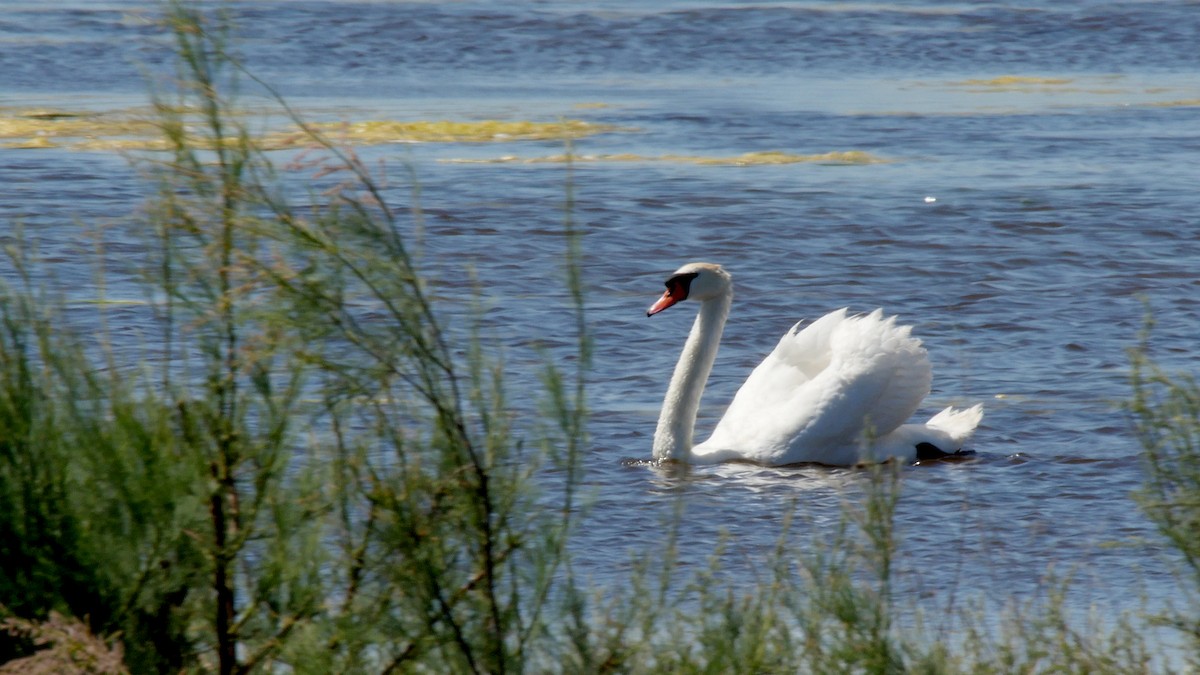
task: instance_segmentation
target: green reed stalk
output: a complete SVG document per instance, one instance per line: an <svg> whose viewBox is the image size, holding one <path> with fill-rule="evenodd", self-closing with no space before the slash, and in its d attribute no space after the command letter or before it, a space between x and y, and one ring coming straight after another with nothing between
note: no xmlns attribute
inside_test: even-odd
<svg viewBox="0 0 1200 675"><path fill-rule="evenodd" d="M1146 471L1146 484L1135 497L1142 509L1180 556L1183 564L1187 594L1184 605L1172 608L1169 614L1157 619L1186 635L1191 647L1189 666L1200 669L1200 386L1192 375L1167 373L1150 359L1150 340L1154 321L1148 317L1137 347L1130 350L1132 383L1134 394L1127 407L1133 418L1134 427L1143 449Z"/></svg>
<svg viewBox="0 0 1200 675"><path fill-rule="evenodd" d="M5 289L3 308L0 493L6 515L0 522L9 550L0 579L0 601L20 616L39 618L55 607L90 619L92 631L126 636L126 659L134 673L206 669L225 674L282 668L306 671L521 671L532 659L552 659L546 645L557 619L547 614L577 510L573 507L584 437L583 377L588 361L576 231L568 216L567 282L577 317L579 354L571 370L547 362L546 424L519 431L505 397L504 370L492 344L447 332L445 310L435 306L383 189L354 155L313 134L312 142L346 181L302 214L289 205L271 164L241 122L234 98L240 66L228 55L225 30L182 2L167 10L179 57L179 98L155 100L170 156L138 162L159 189L145 207L148 295L161 342L145 363L96 368L85 336L72 332L31 289ZM566 471L562 509L545 516L534 504L543 459ZM14 656L33 646L7 643Z"/></svg>

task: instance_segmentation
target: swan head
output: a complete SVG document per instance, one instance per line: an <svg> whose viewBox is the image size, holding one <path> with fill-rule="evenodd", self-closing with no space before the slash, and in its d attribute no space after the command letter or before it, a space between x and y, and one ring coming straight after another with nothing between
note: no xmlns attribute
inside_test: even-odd
<svg viewBox="0 0 1200 675"><path fill-rule="evenodd" d="M651 316L683 300L707 301L711 299L729 295L732 291L732 276L718 264L699 262L693 262L685 265L678 269L665 281L666 291L647 311L647 316Z"/></svg>

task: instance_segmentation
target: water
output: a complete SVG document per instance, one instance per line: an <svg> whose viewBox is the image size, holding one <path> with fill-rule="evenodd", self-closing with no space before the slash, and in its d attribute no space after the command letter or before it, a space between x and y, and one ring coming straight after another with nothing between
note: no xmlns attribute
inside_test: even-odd
<svg viewBox="0 0 1200 675"><path fill-rule="evenodd" d="M313 119L584 119L624 129L577 141L576 153L727 158L770 149L800 154L858 150L889 161L862 165L707 166L674 160L580 163L574 170L576 219L584 229L589 312L596 348L587 484L594 506L577 544L596 584L620 583L633 552L659 545L675 499L684 495L683 562L701 566L723 532L729 537L731 574L750 574L772 549L785 514L796 499L813 529L829 523L862 474L822 468L701 467L684 476L625 461L647 458L662 393L693 315L679 308L647 320L643 314L669 272L689 260L719 261L735 274L737 298L699 422L702 439L742 379L792 323L843 306L865 311L880 306L914 324L935 362L934 390L920 414L983 401L987 413L973 443L977 461L908 468L900 510L902 602L930 609L973 595L993 604L1044 594L1046 573L1075 574L1070 608L1114 612L1160 606L1179 592L1169 552L1128 496L1142 481L1136 441L1118 404L1129 397L1127 348L1135 344L1147 301L1156 314L1155 353L1167 367L1196 371L1200 254L1200 87L1195 80L1200 13L1188 2L1085 2L1029 5L1007 2L628 2L401 2L234 2L246 62ZM499 144L387 145L361 149L365 159L413 163L421 180L429 264L450 276L470 264L484 281L495 333L507 345L516 380L535 378L532 339L566 346L572 325L559 275L566 171L560 164L458 164L439 160L545 157L563 152L557 141ZM161 72L169 44L153 28L154 7L135 2L0 3L0 106L114 109L144 102L144 72ZM4 149L0 228L23 222L81 297L90 293L89 242L81 225L122 221L136 208L140 188L122 157L98 152ZM110 279L109 295L140 297L130 274ZM388 192L398 207L409 202L407 186Z"/></svg>

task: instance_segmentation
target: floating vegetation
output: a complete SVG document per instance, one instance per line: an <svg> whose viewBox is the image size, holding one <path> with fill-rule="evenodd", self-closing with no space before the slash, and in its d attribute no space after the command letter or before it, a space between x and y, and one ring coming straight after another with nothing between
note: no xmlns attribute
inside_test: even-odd
<svg viewBox="0 0 1200 675"><path fill-rule="evenodd" d="M665 156L668 160L689 162L704 165L729 165L733 166L774 165L805 163L853 165L884 163L889 161L863 151L836 151L818 154L795 154L776 151L746 153L735 157L724 158L720 157L685 157Z"/></svg>
<svg viewBox="0 0 1200 675"><path fill-rule="evenodd" d="M319 123L308 125L312 130L345 142L368 145L390 143L443 142L499 142L537 140L557 140L576 139L616 130L615 126L570 119L553 122L483 120L479 121L407 121L377 120L342 123ZM294 133L299 136L304 136L299 132Z"/></svg>
<svg viewBox="0 0 1200 675"><path fill-rule="evenodd" d="M945 83L946 86L967 88L972 93L1023 93L1066 94L1104 96L1121 96L1122 100L1117 103L1122 106L1132 105L1150 107L1200 107L1200 98L1184 98L1156 101L1137 100L1150 95L1160 95L1172 93L1188 95L1193 91L1172 87L1159 87L1141 88L1119 85L1122 76L1106 76L1077 79L1058 77L1002 76L988 79L972 79Z"/></svg>
<svg viewBox="0 0 1200 675"><path fill-rule="evenodd" d="M1144 105L1154 107L1200 107L1200 98L1195 99L1188 99L1150 102Z"/></svg>
<svg viewBox="0 0 1200 675"><path fill-rule="evenodd" d="M69 147L81 149L108 149L88 147L107 143L143 145L159 143L160 129L144 117L128 112L103 112L73 111L39 108L0 108L0 146L11 148L46 148Z"/></svg>
<svg viewBox="0 0 1200 675"><path fill-rule="evenodd" d="M607 162L669 162L719 166L750 166L807 163L843 165L858 165L884 163L891 161L863 151L840 151L817 154L796 154L777 151L748 152L730 157L693 156L672 154L655 156L645 156L631 153L605 154L554 155L528 158L511 155L485 159L446 159L441 161L450 163L473 164L520 163L524 164L582 162L594 163Z"/></svg>
<svg viewBox="0 0 1200 675"><path fill-rule="evenodd" d="M79 151L168 150L157 123L149 121L154 113L148 109L111 112L74 111L32 108L0 108L0 147L29 149L62 148ZM614 126L567 119L553 122L516 121L404 121L382 120L316 123L309 125L309 130L326 135L340 142L355 145L375 145L389 143L443 142L495 142L576 139L615 130ZM295 128L265 134L255 142L265 150L277 150L309 146L312 141L310 135ZM201 147L214 145L213 139L193 138L189 142ZM179 111L185 117L189 111Z"/></svg>
<svg viewBox="0 0 1200 675"><path fill-rule="evenodd" d="M1072 83L1073 79L1050 77L1013 76L1000 76L987 79L973 79L947 83L952 86L974 87L984 91L1044 91L1048 88L1059 87Z"/></svg>
<svg viewBox="0 0 1200 675"><path fill-rule="evenodd" d="M161 124L154 116L169 112L186 120L199 116L199 111L163 106L110 111L76 111L47 108L26 108L0 107L0 147L22 149L64 148L75 151L104 151L169 150L170 146L163 136ZM213 139L192 134L186 122L183 130L190 135L189 142L199 147L213 147ZM225 143L234 143L233 139L226 139Z"/></svg>
<svg viewBox="0 0 1200 675"><path fill-rule="evenodd" d="M31 149L62 148L77 151L152 151L169 149L158 125L151 121L151 110L132 110L113 112L84 112L50 109L0 108L0 147ZM413 121L373 120L354 122L322 122L308 125L309 130L329 137L336 142L352 145L375 145L393 143L488 143L519 141L576 139L619 130L616 126L570 119L551 122L482 120L478 121ZM645 156L636 154L560 155L526 158L508 155L492 159L450 159L445 162L466 163L659 162L668 162L723 166L748 166L805 163L856 165L879 163L888 161L862 151L846 151L817 154L798 154L776 151L763 151L727 157L680 155ZM310 134L296 128L266 134L254 140L264 151L306 147L313 143ZM212 138L193 137L188 142L198 147L212 147L216 142ZM176 113L185 117L191 112L184 110Z"/></svg>

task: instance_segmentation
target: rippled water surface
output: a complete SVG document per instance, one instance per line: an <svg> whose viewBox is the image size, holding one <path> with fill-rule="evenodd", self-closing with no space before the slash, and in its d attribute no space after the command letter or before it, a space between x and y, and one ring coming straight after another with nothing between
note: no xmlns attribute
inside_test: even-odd
<svg viewBox="0 0 1200 675"><path fill-rule="evenodd" d="M231 2L242 35L237 45L250 67L313 119L583 119L620 129L575 142L583 156L636 155L639 159L580 162L574 168L575 219L584 229L588 301L596 352L590 399L593 411L587 480L595 505L578 544L597 583L621 579L633 552L658 543L677 495L686 495L683 559L698 566L726 531L732 570L752 570L771 551L785 513L796 499L814 528L831 521L861 475L849 470L707 466L681 476L624 460L647 458L662 393L693 315L684 309L644 318L666 274L690 259L719 261L734 273L738 296L702 410L701 438L748 372L793 322L845 306L864 311L880 306L913 324L935 363L934 389L921 413L983 401L987 415L974 440L977 460L906 469L900 521L907 600L932 607L972 592L994 602L1039 595L1048 570L1077 575L1072 607L1125 610L1162 602L1177 592L1167 552L1128 496L1142 481L1136 441L1119 403L1129 397L1127 348L1135 344L1147 301L1158 319L1152 343L1165 366L1195 371L1200 318L1200 49L1200 8L1190 2L597 2ZM566 170L560 163L524 163L564 152L560 141L383 145L360 149L366 159L412 164L420 180L430 264L447 276L470 264L484 282L496 335L508 345L515 379L535 381L533 340L565 343L572 327L560 275ZM149 2L0 3L0 106L109 110L144 103L147 73L159 72L168 55ZM119 223L136 209L141 189L124 159L112 153L0 148L0 232L21 221L83 299L90 293L87 224ZM678 157L726 159L764 150L806 155L860 150L883 162L865 164L705 165ZM128 276L117 275L108 294L141 297ZM407 205L411 190L398 184L388 195ZM120 268L121 242L108 253Z"/></svg>

